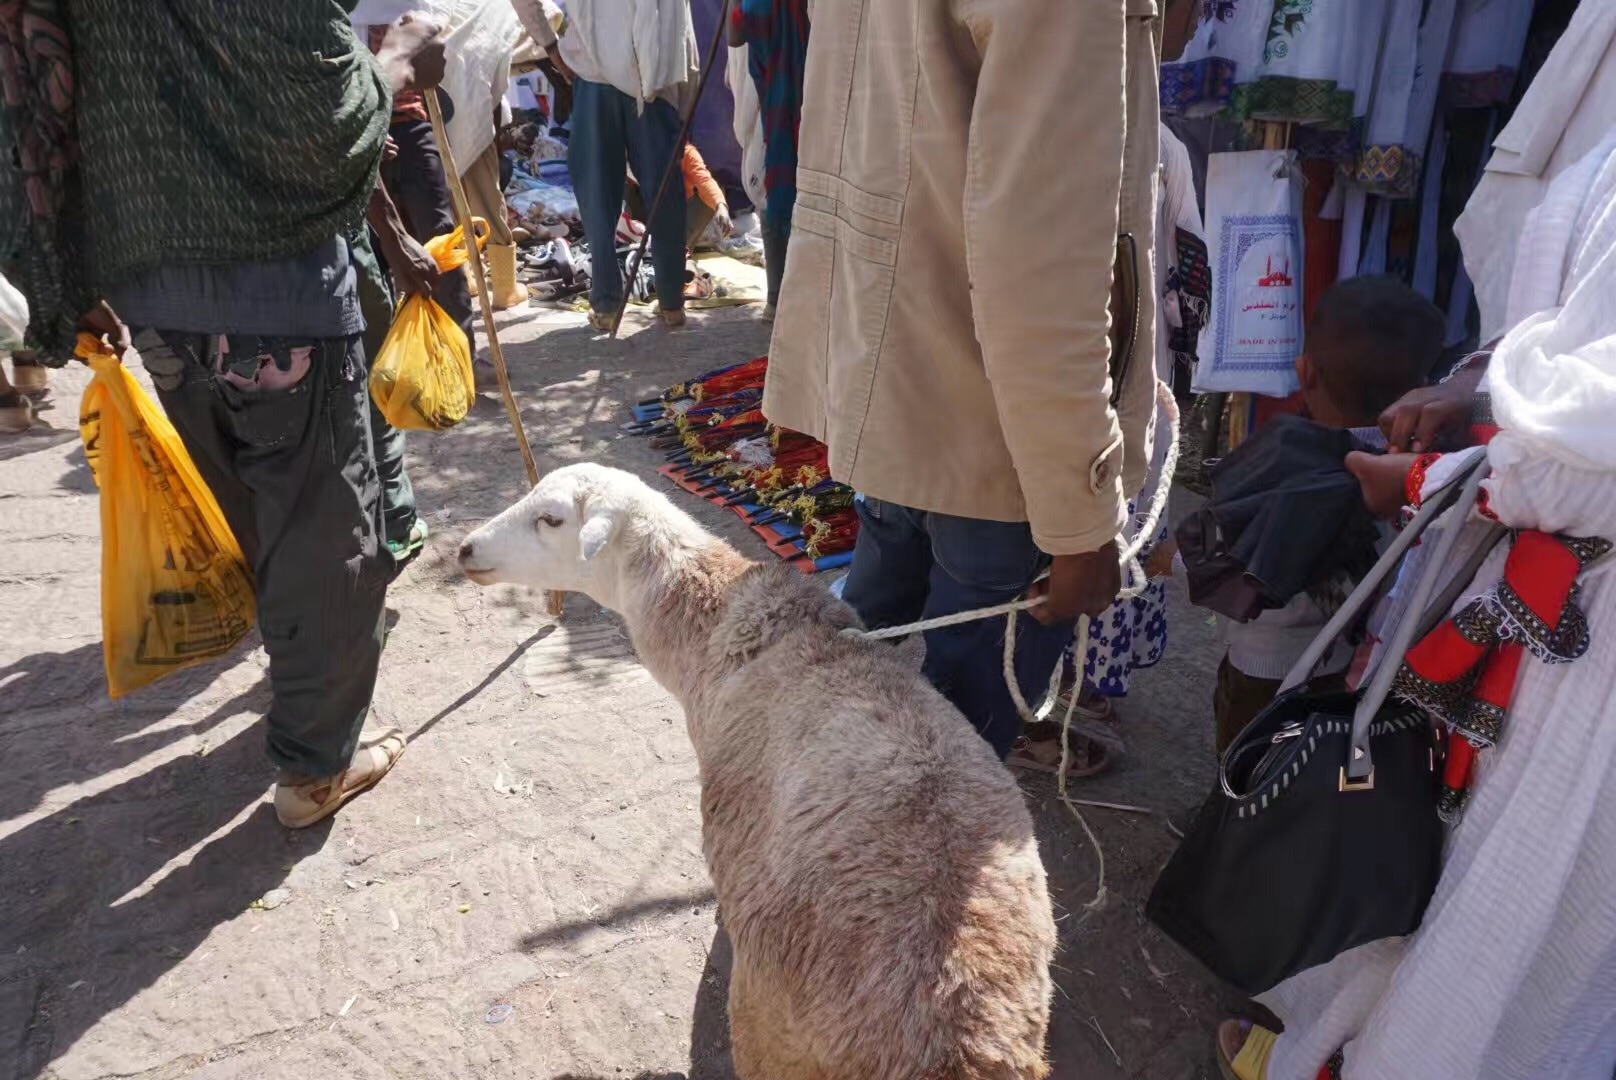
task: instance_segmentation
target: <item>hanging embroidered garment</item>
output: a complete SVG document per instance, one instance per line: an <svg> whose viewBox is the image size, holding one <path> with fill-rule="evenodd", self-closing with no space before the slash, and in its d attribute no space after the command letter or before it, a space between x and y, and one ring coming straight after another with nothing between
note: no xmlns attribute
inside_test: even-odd
<svg viewBox="0 0 1616 1080"><path fill-rule="evenodd" d="M1160 70L1160 109L1162 114L1195 117L1214 116L1228 108L1237 78L1254 79L1261 57L1274 0L1202 0L1200 22L1178 61L1163 63Z"/></svg>
<svg viewBox="0 0 1616 1080"><path fill-rule="evenodd" d="M1380 42L1379 21L1385 0L1274 0L1264 39L1261 64L1252 79L1241 73L1231 99L1231 110L1240 119L1286 121L1338 130L1348 130L1359 111L1357 89L1365 73L1364 58L1366 51L1372 55Z"/></svg>
<svg viewBox="0 0 1616 1080"><path fill-rule="evenodd" d="M1393 0L1390 23L1381 50L1379 68L1363 146L1356 161L1355 178L1369 193L1400 198L1411 197L1416 190L1436 104L1440 69L1451 39L1457 0Z"/></svg>
<svg viewBox="0 0 1616 1080"><path fill-rule="evenodd" d="M1205 231L1197 201L1189 155L1182 142L1163 124L1160 128L1161 183L1158 203L1156 264L1162 301L1158 306L1157 377L1175 386L1175 368L1194 376L1198 335L1208 320L1212 285Z"/></svg>

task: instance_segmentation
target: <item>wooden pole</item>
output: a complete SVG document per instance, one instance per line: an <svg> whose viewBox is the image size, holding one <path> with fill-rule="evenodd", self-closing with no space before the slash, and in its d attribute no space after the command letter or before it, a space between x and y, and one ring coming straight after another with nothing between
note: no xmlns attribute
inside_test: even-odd
<svg viewBox="0 0 1616 1080"><path fill-rule="evenodd" d="M511 387L506 363L495 325L491 298L475 236L471 211L448 139L439 101L435 90L423 94L450 190L456 218L461 228L469 262L476 283L485 333L503 404L517 441L530 487L538 484L539 474L533 452L521 421L520 412ZM545 611L553 617L559 617L563 612L564 594L552 591L545 595Z"/></svg>

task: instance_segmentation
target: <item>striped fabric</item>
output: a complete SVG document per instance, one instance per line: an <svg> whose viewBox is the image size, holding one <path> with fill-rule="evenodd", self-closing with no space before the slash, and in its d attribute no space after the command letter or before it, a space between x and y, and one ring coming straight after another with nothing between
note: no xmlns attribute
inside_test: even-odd
<svg viewBox="0 0 1616 1080"><path fill-rule="evenodd" d="M796 192L797 141L802 105L804 75L810 25L806 0L742 0L732 11L749 47L749 69L758 91L765 147L766 214L779 225L789 225Z"/></svg>

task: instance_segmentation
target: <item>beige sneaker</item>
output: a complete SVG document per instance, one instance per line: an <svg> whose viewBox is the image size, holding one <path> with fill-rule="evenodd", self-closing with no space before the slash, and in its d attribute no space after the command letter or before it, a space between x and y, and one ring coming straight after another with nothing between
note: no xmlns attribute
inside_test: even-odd
<svg viewBox="0 0 1616 1080"><path fill-rule="evenodd" d="M408 743L400 729L392 728L363 738L347 769L333 776L312 779L287 778L277 783L274 798L275 810L280 823L289 828L304 828L319 822L332 814L349 800L377 784L400 758Z"/></svg>
<svg viewBox="0 0 1616 1080"><path fill-rule="evenodd" d="M33 405L26 396L16 392L6 395L0 395L0 433L18 433L28 430L32 425L34 414Z"/></svg>

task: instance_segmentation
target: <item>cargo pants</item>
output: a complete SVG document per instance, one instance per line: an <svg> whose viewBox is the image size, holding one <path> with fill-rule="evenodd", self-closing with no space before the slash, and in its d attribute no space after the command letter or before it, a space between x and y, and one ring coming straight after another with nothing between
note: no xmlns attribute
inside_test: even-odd
<svg viewBox="0 0 1616 1080"><path fill-rule="evenodd" d="M226 370L220 367L219 336L137 329L134 340L165 409L225 515L254 574L258 624L268 657L272 703L267 722L267 750L276 766L307 777L329 776L348 766L370 706L383 643L385 590L394 563L384 541L381 493L370 429L365 357L359 336L293 342L243 337L230 339ZM297 368L281 367L280 383L295 375L303 363L301 349L310 347L306 370L290 385L267 390L249 384L253 358L284 365L290 352L299 356Z"/></svg>

